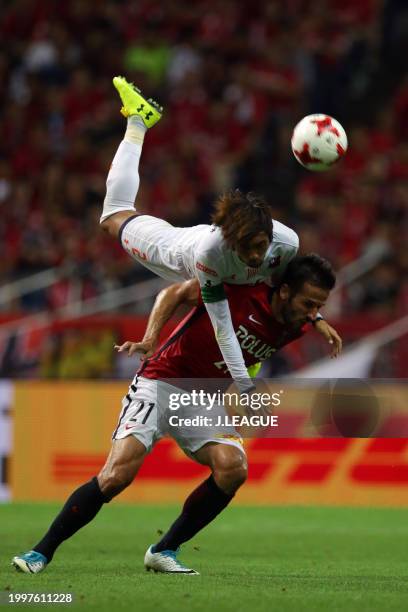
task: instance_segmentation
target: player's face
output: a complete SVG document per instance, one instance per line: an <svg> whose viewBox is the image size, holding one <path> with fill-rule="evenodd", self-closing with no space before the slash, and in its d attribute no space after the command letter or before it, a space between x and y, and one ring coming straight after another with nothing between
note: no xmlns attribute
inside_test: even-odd
<svg viewBox="0 0 408 612"><path fill-rule="evenodd" d="M329 291L306 282L300 291L292 296L288 287L284 285L281 289L281 297L283 301L281 314L285 323L293 326L300 327L310 320L314 320L320 308L323 307L329 295Z"/></svg>
<svg viewBox="0 0 408 612"><path fill-rule="evenodd" d="M247 266L255 268L261 266L264 260L266 252L270 244L270 240L265 232L261 232L244 243L239 243L236 248L237 253L239 257Z"/></svg>

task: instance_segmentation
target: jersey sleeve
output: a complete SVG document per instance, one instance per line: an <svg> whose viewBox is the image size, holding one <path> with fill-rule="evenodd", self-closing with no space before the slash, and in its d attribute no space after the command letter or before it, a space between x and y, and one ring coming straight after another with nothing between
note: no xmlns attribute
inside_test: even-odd
<svg viewBox="0 0 408 612"><path fill-rule="evenodd" d="M226 365L231 375L241 392L250 390L253 386L247 371L241 349L233 327L228 301L226 299L216 302L204 303L210 318L218 345Z"/></svg>
<svg viewBox="0 0 408 612"><path fill-rule="evenodd" d="M285 250L284 249L283 255L284 265L286 266L297 254L299 246L299 242L296 243L298 244L288 245L287 246Z"/></svg>
<svg viewBox="0 0 408 612"><path fill-rule="evenodd" d="M203 291L209 294L209 301L217 301L217 299L211 299L212 288L219 287L218 292L219 293L223 284L223 278L222 259L217 256L217 249L200 249L196 255L194 264L195 268L194 272L198 280L201 289L209 289L209 291ZM221 297L217 297L224 300L225 296ZM217 295L217 291L215 291L215 295ZM204 295L203 298L205 300Z"/></svg>
<svg viewBox="0 0 408 612"><path fill-rule="evenodd" d="M207 249L197 253L195 261L195 274L199 282L202 298L205 303L211 303L226 299L223 284L223 278L222 259L219 255L216 248L211 249Z"/></svg>
<svg viewBox="0 0 408 612"><path fill-rule="evenodd" d="M224 291L223 278L224 280L223 256L217 236L211 236L204 247L197 252L195 260L195 273L199 281L202 298L211 321L220 351L231 375L241 392L250 390L253 386L247 371L241 349L233 327L229 305Z"/></svg>
<svg viewBox="0 0 408 612"><path fill-rule="evenodd" d="M284 273L288 264L297 254L299 246L299 240L297 234L291 230L292 234L291 236L291 240L284 243L280 245L279 250L280 251L279 264L275 269L272 269L271 276L269 280L270 284L274 285L279 281L281 277Z"/></svg>

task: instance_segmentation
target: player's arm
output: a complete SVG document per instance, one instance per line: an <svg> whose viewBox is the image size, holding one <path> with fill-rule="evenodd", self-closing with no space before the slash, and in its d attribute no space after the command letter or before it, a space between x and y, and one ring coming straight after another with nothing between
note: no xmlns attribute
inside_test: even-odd
<svg viewBox="0 0 408 612"><path fill-rule="evenodd" d="M248 374L242 353L233 325L228 301L225 296L223 284L212 286L201 286L201 295L212 324L217 342L225 363L240 392L245 392L251 390L254 386Z"/></svg>
<svg viewBox="0 0 408 612"><path fill-rule="evenodd" d="M217 238L212 242L207 242L196 254L195 271L200 287L202 298L214 330L214 334L224 361L240 392L251 390L254 386L248 374L240 346L233 326L229 304L224 291L223 279L228 275L228 271L223 268L224 260L224 254L218 243Z"/></svg>
<svg viewBox="0 0 408 612"><path fill-rule="evenodd" d="M115 349L119 352L127 352L130 357L135 353L142 353L142 359L146 359L153 355L158 345L161 332L164 326L172 317L180 305L194 306L198 304L199 298L199 285L197 279L193 279L180 283L174 284L162 290L157 297L149 317L145 333L142 341L138 342L127 341L121 345L115 345Z"/></svg>
<svg viewBox="0 0 408 612"><path fill-rule="evenodd" d="M316 329L328 342L332 347L331 357L336 358L340 353L342 349L342 339L335 329L331 326L328 323L320 313L318 313L316 318L313 322L313 324ZM297 235L290 229L291 244L289 240L287 246L282 255L281 264L276 272L275 276L271 278L272 284L276 283L278 279L284 272L287 265L297 254L299 246L299 240Z"/></svg>
<svg viewBox="0 0 408 612"><path fill-rule="evenodd" d="M332 347L331 358L336 358L340 353L342 349L342 339L336 330L318 313L316 319L313 324L316 329L328 342Z"/></svg>

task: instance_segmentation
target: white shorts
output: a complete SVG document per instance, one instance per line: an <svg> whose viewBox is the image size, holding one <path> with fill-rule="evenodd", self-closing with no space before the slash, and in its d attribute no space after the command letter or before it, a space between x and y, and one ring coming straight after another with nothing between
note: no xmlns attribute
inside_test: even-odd
<svg viewBox="0 0 408 612"><path fill-rule="evenodd" d="M121 232L120 238L123 248L137 261L157 275L166 280L174 282L180 282L191 278L192 274L186 270L181 252L176 241L177 229L164 220L148 215L141 215L125 223Z"/></svg>
<svg viewBox="0 0 408 612"><path fill-rule="evenodd" d="M180 419L179 415L195 417L209 417L209 413L205 407L185 406L182 411L170 410L170 395L187 393L186 391L164 382L136 376L129 388L128 394L123 398L121 411L118 424L112 436L114 440L122 439L132 435L142 443L149 453L156 442L166 435L173 438L189 457L207 443L212 442L235 446L244 453L243 442L236 429L229 425L193 426L177 425L174 421ZM171 417L175 423L171 426Z"/></svg>

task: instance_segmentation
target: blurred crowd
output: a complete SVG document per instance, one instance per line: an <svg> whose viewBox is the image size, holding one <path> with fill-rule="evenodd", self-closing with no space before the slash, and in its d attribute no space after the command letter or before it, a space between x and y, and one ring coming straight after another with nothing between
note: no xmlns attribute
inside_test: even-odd
<svg viewBox="0 0 408 612"><path fill-rule="evenodd" d="M363 255L376 264L343 296L345 312L371 311L395 317L407 309L408 299L406 234L408 201L408 3L404 0L256 0L247 3L230 0L169 0L165 2L118 0L13 0L4 5L0 16L0 228L3 253L0 263L1 285L55 266L65 275L49 289L36 291L15 301L12 308L27 311L60 308L75 295L88 298L149 276L98 228L108 169L125 127L118 97L110 79L116 74L124 74L161 102L166 109L162 121L147 134L141 165L141 186L138 197L139 209L184 226L208 221L213 201L219 193L233 186L263 193L272 204L274 217L292 226L299 234L303 251L316 251L329 258L338 270ZM290 150L291 130L301 117L314 111L333 115L344 125L349 137L349 151L342 162L325 174L313 174L299 167Z"/></svg>

